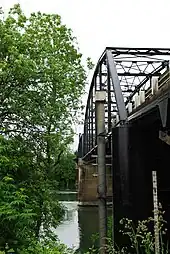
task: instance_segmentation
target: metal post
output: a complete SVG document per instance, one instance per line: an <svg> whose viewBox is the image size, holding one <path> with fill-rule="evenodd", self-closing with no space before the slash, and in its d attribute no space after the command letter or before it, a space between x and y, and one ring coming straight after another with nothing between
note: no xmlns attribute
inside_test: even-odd
<svg viewBox="0 0 170 254"><path fill-rule="evenodd" d="M105 112L104 105L106 98L106 93L103 91L97 91L96 94L96 110L97 116L96 114L97 130L97 141L98 167L98 196L99 216L99 225L100 245L100 254L105 254L106 252L106 247L105 249L106 244L107 230L107 219L106 198L106 177L105 156Z"/></svg>
<svg viewBox="0 0 170 254"><path fill-rule="evenodd" d="M157 176L156 171L152 171L152 175L153 187L153 197L154 213L154 222L155 244L155 254L159 254L160 252L159 235L159 218L158 211L159 211L158 207L158 203L157 188Z"/></svg>

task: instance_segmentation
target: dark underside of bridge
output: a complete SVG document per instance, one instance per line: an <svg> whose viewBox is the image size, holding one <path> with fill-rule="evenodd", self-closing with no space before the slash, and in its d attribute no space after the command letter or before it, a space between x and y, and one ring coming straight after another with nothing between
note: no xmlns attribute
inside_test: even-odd
<svg viewBox="0 0 170 254"><path fill-rule="evenodd" d="M113 190L114 213L115 225L118 225L121 218L126 217L134 221L147 219L149 217L153 217L153 192L152 171L157 171L158 196L158 200L162 207L162 210L165 211L164 218L168 223L168 230L170 233L170 145L160 138L160 133L167 133L170 128L170 101L168 98L167 111L166 126L162 127L162 121L159 107L157 106L151 109L146 113L137 118L126 125L113 128L112 133L112 154Z"/></svg>
<svg viewBox="0 0 170 254"><path fill-rule="evenodd" d="M97 134L96 123L95 94L98 91L105 91L107 95L105 105L106 148L106 163L112 164L113 194L115 236L118 235L118 226L120 218L127 217L135 221L146 219L153 216L153 179L152 175L153 171L157 171L157 179L158 201L162 206L162 210L165 211L164 219L168 222L168 230L170 233L170 77L168 56L170 59L170 49L140 49L118 48L106 48L96 67L90 88L87 104L84 125L84 132L80 137L78 155L85 163L90 163L94 157L97 158ZM154 78L157 78L157 86L155 87Z"/></svg>

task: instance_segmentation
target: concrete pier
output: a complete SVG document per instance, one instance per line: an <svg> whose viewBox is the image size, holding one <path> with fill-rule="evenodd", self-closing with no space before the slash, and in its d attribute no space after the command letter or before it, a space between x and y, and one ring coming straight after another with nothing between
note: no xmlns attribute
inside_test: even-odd
<svg viewBox="0 0 170 254"><path fill-rule="evenodd" d="M78 197L79 205L82 206L97 206L98 204L98 190L97 192L98 181L97 164L88 163L84 161L80 159L79 158L77 167L78 171ZM112 196L112 182L111 167L106 165L106 175L107 189L108 205L111 204Z"/></svg>

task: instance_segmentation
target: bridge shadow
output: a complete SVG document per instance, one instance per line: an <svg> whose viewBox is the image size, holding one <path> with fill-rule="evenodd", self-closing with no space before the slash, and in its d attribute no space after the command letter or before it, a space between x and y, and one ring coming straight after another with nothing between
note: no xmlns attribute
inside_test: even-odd
<svg viewBox="0 0 170 254"><path fill-rule="evenodd" d="M170 162L170 144L164 140L160 138L160 133L166 133L170 128L168 117L167 119L166 128L162 129L162 124L159 109L156 108L148 114L132 122L128 126L120 127L113 129L113 182L114 209L115 227L115 241L121 244L119 232L119 220L124 217L127 217L135 222L139 220L145 220L149 217L153 217L153 192L152 171L157 171L158 202L161 204L163 212L165 210L164 218L167 222L168 233L167 238L170 239ZM168 105L168 116L170 113L170 108ZM122 159L126 163L122 165ZM152 226L150 229L153 230Z"/></svg>
<svg viewBox="0 0 170 254"><path fill-rule="evenodd" d="M80 241L79 251L82 253L86 252L94 245L97 249L99 246L99 224L98 207L96 206L80 206L78 210L78 221L79 225ZM107 210L108 217L111 216L112 212L112 210L113 209L109 208Z"/></svg>

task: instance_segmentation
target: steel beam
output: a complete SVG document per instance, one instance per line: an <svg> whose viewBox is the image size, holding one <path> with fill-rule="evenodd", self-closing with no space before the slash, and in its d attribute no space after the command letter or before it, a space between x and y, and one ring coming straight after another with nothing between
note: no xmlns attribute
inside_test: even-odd
<svg viewBox="0 0 170 254"><path fill-rule="evenodd" d="M120 126L112 129L112 141L113 139L112 146L112 184L113 196L112 194L113 200L113 234L113 242L114 242L118 243L118 239L119 231L117 230L119 226L119 223L120 219L125 218L123 217L129 218L130 212L130 197L129 180L130 174L129 169L130 171L129 164L129 126L125 125L124 126Z"/></svg>
<svg viewBox="0 0 170 254"><path fill-rule="evenodd" d="M111 51L107 50L106 53L107 59L107 63L110 73L110 74L112 81L114 89L115 96L117 104L119 115L120 122L125 122L127 119L127 113L123 96L120 85L120 83L116 68L113 57Z"/></svg>
<svg viewBox="0 0 170 254"><path fill-rule="evenodd" d="M161 66L160 66L153 71L153 73L152 72L149 74L151 75L146 77L145 78L145 79L140 82L140 84L136 86L135 90L134 90L130 96L129 96L127 101L126 102L126 106L128 102L130 102L133 97L140 89L145 83L146 85L146 82L151 78L149 77L154 73L158 73L165 68L166 65L164 64L168 64L167 60L166 62L161 64Z"/></svg>
<svg viewBox="0 0 170 254"><path fill-rule="evenodd" d="M119 48L115 47L107 47L106 50L110 50L111 51L115 54L116 54L120 55L118 54L137 55L135 54L140 55L146 55L150 56L159 55L170 55L170 48L131 48L117 47Z"/></svg>
<svg viewBox="0 0 170 254"><path fill-rule="evenodd" d="M117 73L119 77L126 76L133 77L137 76L136 77L140 76L141 77L146 77L144 76L148 77L152 77L150 76L157 77L158 77L162 74L160 73L153 73L153 74L141 72L119 72ZM102 76L107 76L107 73L104 73L103 71ZM115 62L116 64L116 61Z"/></svg>

